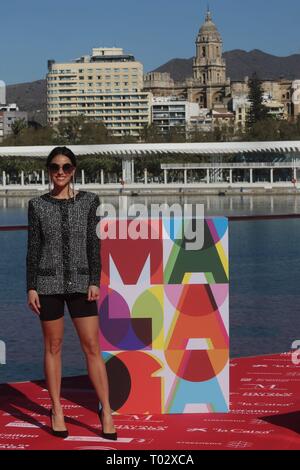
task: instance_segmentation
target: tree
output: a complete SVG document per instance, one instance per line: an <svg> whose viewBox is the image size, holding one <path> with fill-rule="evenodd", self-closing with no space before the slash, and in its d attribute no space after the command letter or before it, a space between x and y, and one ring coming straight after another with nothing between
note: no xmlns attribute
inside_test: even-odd
<svg viewBox="0 0 300 470"><path fill-rule="evenodd" d="M141 140L146 143L157 143L164 142L164 138L160 129L159 128L156 124L152 123L152 124L144 126L141 133Z"/></svg>
<svg viewBox="0 0 300 470"><path fill-rule="evenodd" d="M245 140L258 141L275 141L280 139L279 126L280 125L279 121L269 117L269 118L255 122L245 135Z"/></svg>
<svg viewBox="0 0 300 470"><path fill-rule="evenodd" d="M82 114L78 116L70 117L64 119L59 122L56 129L57 131L57 136L58 140L65 144L71 144L75 145L79 143L81 136L81 130L85 120L85 118Z"/></svg>
<svg viewBox="0 0 300 470"><path fill-rule="evenodd" d="M83 145L96 144L103 144L110 143L110 135L108 130L105 125L101 122L93 121L85 121L81 127L80 134L78 139L78 143Z"/></svg>
<svg viewBox="0 0 300 470"><path fill-rule="evenodd" d="M113 138L106 127L102 122L96 121L83 115L74 116L65 118L59 122L56 128L57 137L56 139L58 143L63 143L67 145L73 145L103 144L115 142Z"/></svg>
<svg viewBox="0 0 300 470"><path fill-rule="evenodd" d="M166 136L166 141L169 143L182 143L186 142L186 130L185 126L181 125L175 125L170 127L169 126L169 130Z"/></svg>
<svg viewBox="0 0 300 470"><path fill-rule="evenodd" d="M252 77L249 81L249 92L248 96L250 103L250 109L248 115L247 123L247 127L251 129L254 124L267 118L268 112L267 108L263 103L263 91L261 82L255 72Z"/></svg>
<svg viewBox="0 0 300 470"><path fill-rule="evenodd" d="M20 129L17 134L11 134L6 137L3 142L3 145L8 146L26 146L33 145L31 146L38 145L50 145L55 144L55 136L53 128L49 127L44 127L36 129L32 127L25 127L27 128ZM17 129L14 131L17 132Z"/></svg>
<svg viewBox="0 0 300 470"><path fill-rule="evenodd" d="M16 119L11 125L11 129L14 136L18 136L22 131L23 129L27 128L27 124L25 119L23 118L21 119Z"/></svg>

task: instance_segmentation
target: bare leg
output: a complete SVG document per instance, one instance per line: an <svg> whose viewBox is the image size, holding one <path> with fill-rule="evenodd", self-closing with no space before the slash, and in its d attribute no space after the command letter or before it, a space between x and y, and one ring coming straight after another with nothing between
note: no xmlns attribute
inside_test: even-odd
<svg viewBox="0 0 300 470"><path fill-rule="evenodd" d="M66 428L64 420L63 412L60 400L61 386L61 352L63 339L64 325L63 316L62 318L55 320L41 322L44 339L44 368L46 381L52 404L53 416L53 425L55 430L65 430Z"/></svg>
<svg viewBox="0 0 300 470"><path fill-rule="evenodd" d="M89 316L91 317L75 318L74 317L73 322L77 331L86 360L89 377L95 389L97 396L103 407L103 422L104 432L110 433L114 433L115 431L112 418L109 400L109 391L107 374L105 364L102 358L99 343L99 331L98 316Z"/></svg>

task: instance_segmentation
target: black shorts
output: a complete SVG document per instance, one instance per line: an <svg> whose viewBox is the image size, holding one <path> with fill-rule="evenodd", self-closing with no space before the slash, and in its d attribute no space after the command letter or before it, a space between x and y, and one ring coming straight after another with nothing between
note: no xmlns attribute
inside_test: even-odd
<svg viewBox="0 0 300 470"><path fill-rule="evenodd" d="M93 316L98 316L97 300L89 301L87 299L87 293L73 293L69 294L59 294L51 295L39 294L40 306L40 321L49 321L58 319L64 316L64 302L66 302L70 316L73 318L77 318Z"/></svg>

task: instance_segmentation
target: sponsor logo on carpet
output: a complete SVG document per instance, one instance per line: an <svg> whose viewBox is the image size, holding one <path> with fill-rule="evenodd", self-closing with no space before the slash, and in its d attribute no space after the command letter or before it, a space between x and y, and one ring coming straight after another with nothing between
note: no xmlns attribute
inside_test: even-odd
<svg viewBox="0 0 300 470"><path fill-rule="evenodd" d="M21 450L25 449L29 447L29 444L0 444L0 449L7 450Z"/></svg>
<svg viewBox="0 0 300 470"><path fill-rule="evenodd" d="M168 428L168 426L145 426L140 425L136 426L132 425L116 425L116 428L119 430L141 431L166 431Z"/></svg>
<svg viewBox="0 0 300 470"><path fill-rule="evenodd" d="M16 422L11 422L6 424L5 427L11 427L28 428L39 428L41 427L32 423L24 422L25 421L21 422L15 421ZM46 425L46 423L39 422L41 423L39 424Z"/></svg>
<svg viewBox="0 0 300 470"><path fill-rule="evenodd" d="M227 443L226 447L231 448L239 449L244 448L248 448L253 446L253 443L249 442L241 441L233 441L228 443Z"/></svg>
<svg viewBox="0 0 300 470"><path fill-rule="evenodd" d="M93 436L69 436L63 441L74 442L78 442L82 441L89 442L112 442L109 440L105 439L101 437ZM140 443L147 444L153 442L153 439L136 438L126 437L118 437L118 444Z"/></svg>
<svg viewBox="0 0 300 470"><path fill-rule="evenodd" d="M209 442L191 441L177 441L176 444L185 445L199 445L216 446L223 446L223 443L221 442L215 442L207 441Z"/></svg>
<svg viewBox="0 0 300 470"><path fill-rule="evenodd" d="M13 439L30 438L38 438L39 436L39 435L21 434L11 434L1 433L0 435L0 439Z"/></svg>

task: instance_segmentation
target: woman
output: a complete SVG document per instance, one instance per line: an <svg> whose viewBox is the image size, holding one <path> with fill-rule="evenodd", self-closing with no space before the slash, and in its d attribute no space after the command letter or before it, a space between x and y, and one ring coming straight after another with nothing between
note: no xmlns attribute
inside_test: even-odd
<svg viewBox="0 0 300 470"><path fill-rule="evenodd" d="M97 412L102 426L102 436L107 439L116 440L117 436L113 423L110 406L108 382L106 370L99 347L99 331L97 301L99 297L99 287L101 271L100 242L96 230L100 218L95 214L100 203L99 196L94 193L85 191L74 191L74 176L76 169L76 158L73 152L65 147L55 147L49 155L46 164L49 174L49 192L29 200L28 213L29 230L26 262L27 266L27 282L28 306L38 315L41 322L44 340L44 362L45 376L52 405L50 412L51 428L55 436L64 438L68 436L60 400L61 378L61 353L64 325L63 317L65 301L79 337L82 348L86 358L88 373L99 400ZM51 190L51 180L54 186Z"/></svg>

